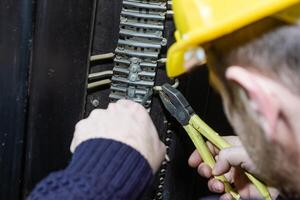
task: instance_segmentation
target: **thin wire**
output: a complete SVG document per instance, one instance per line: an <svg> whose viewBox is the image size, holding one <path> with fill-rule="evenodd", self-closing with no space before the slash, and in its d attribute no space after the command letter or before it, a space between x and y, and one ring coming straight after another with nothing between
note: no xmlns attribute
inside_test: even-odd
<svg viewBox="0 0 300 200"><path fill-rule="evenodd" d="M173 16L174 15L174 11L173 10L169 10L165 13L168 15Z"/></svg>
<svg viewBox="0 0 300 200"><path fill-rule="evenodd" d="M90 61L95 61L100 60L111 59L116 55L113 53L106 53L108 54L103 54L95 55L90 57Z"/></svg>
<svg viewBox="0 0 300 200"><path fill-rule="evenodd" d="M111 80L109 79L105 79L103 80L91 83L89 83L87 88L89 89L93 89L101 86L107 85L111 83Z"/></svg>
<svg viewBox="0 0 300 200"><path fill-rule="evenodd" d="M94 73L89 74L88 79L88 80L103 79L101 78L111 77L113 75L113 71L112 70L109 70L105 71Z"/></svg>
<svg viewBox="0 0 300 200"><path fill-rule="evenodd" d="M178 79L175 79L175 83L171 86L174 88L178 88L179 84L180 84ZM155 91L162 91L162 86L154 86L153 89Z"/></svg>
<svg viewBox="0 0 300 200"><path fill-rule="evenodd" d="M165 64L167 60L167 58L162 58L158 60L158 63L162 63Z"/></svg>

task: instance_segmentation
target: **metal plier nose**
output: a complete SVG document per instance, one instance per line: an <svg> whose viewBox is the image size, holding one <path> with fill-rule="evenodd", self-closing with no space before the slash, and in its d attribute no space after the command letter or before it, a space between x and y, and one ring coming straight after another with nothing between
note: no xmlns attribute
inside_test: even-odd
<svg viewBox="0 0 300 200"><path fill-rule="evenodd" d="M177 119L180 124L184 126L188 125L189 122L191 117L195 112L186 99L179 90L178 90L174 88L169 84L167 83L161 86L161 90L159 91L159 95L165 107L170 113L173 117Z"/></svg>

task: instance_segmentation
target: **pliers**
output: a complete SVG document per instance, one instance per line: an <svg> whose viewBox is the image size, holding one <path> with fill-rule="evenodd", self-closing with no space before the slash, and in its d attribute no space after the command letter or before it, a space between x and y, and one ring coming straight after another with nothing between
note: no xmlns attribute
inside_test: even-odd
<svg viewBox="0 0 300 200"><path fill-rule="evenodd" d="M215 160L210 151L202 136L203 136L220 150L232 146L227 142L217 133L211 128L195 113L193 109L185 98L180 91L174 88L169 84L164 84L159 92L159 95L165 107L170 113L181 124L188 134L204 162L212 168L215 164ZM265 199L271 199L270 195L267 188L264 184L249 173L245 172L246 175L252 183L253 183L264 198ZM234 199L240 199L240 195L234 191L230 184L224 176L215 177L223 182L225 187L225 191L231 194Z"/></svg>

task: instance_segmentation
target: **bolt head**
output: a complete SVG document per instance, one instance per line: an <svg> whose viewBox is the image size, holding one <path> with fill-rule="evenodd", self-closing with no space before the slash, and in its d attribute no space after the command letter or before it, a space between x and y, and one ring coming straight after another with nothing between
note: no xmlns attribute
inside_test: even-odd
<svg viewBox="0 0 300 200"><path fill-rule="evenodd" d="M98 107L100 104L99 100L95 99L93 99L92 102L91 102L94 107Z"/></svg>
<svg viewBox="0 0 300 200"><path fill-rule="evenodd" d="M134 73L137 73L139 70L139 65L135 64L132 64L130 67L130 71Z"/></svg>
<svg viewBox="0 0 300 200"><path fill-rule="evenodd" d="M138 78L138 74L134 73L133 73L129 75L129 80L132 81L136 81Z"/></svg>
<svg viewBox="0 0 300 200"><path fill-rule="evenodd" d="M163 38L161 42L162 47L163 46L166 46L167 44L167 39L165 38Z"/></svg>
<svg viewBox="0 0 300 200"><path fill-rule="evenodd" d="M127 18L122 17L120 20L122 22L127 22Z"/></svg>
<svg viewBox="0 0 300 200"><path fill-rule="evenodd" d="M134 64L138 64L139 63L139 59L135 57L134 56L131 60L132 63Z"/></svg>

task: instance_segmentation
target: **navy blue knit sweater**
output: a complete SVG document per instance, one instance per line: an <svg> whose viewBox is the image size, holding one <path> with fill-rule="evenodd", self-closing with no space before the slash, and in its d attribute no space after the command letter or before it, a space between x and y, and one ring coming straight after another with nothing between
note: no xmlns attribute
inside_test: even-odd
<svg viewBox="0 0 300 200"><path fill-rule="evenodd" d="M50 174L48 177L38 184L28 198L28 200L113 200L130 200L139 199L139 198L147 188L151 182L153 177L151 167L141 154L132 148L122 143L111 140L101 139L95 139L84 142L76 149L71 162L65 170Z"/></svg>

